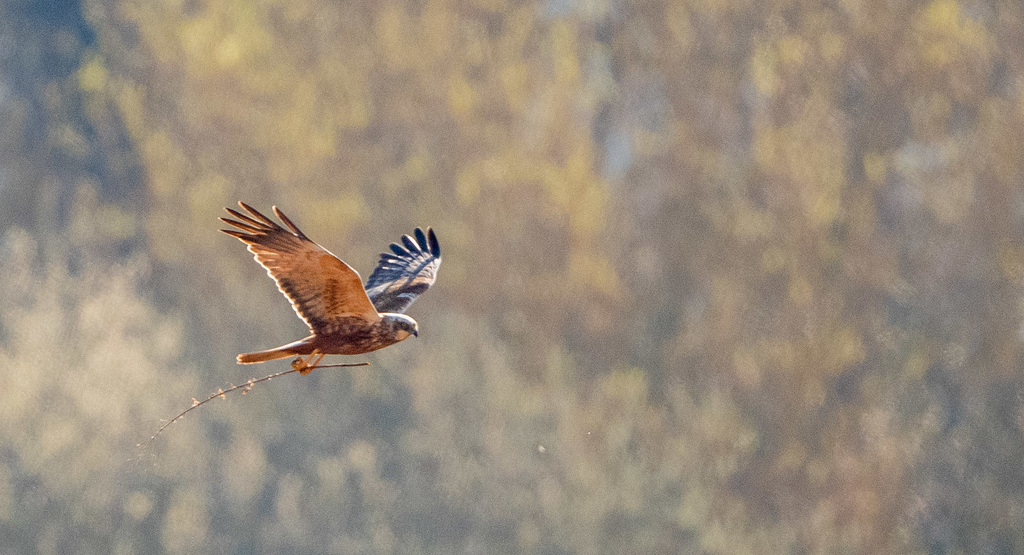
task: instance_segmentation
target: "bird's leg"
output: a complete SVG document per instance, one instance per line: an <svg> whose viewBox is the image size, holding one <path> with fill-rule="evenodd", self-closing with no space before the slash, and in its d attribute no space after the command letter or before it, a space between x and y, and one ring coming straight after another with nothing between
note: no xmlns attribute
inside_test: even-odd
<svg viewBox="0 0 1024 555"><path fill-rule="evenodd" d="M299 371L300 375L304 375L316 368L316 364L318 363L324 358L325 354L321 353L314 353L305 358L301 357L296 358L292 363L293 369Z"/></svg>
<svg viewBox="0 0 1024 555"><path fill-rule="evenodd" d="M310 357L311 360L303 370L300 370L300 375L304 375L310 372L316 368L319 363L326 355L322 353Z"/></svg>

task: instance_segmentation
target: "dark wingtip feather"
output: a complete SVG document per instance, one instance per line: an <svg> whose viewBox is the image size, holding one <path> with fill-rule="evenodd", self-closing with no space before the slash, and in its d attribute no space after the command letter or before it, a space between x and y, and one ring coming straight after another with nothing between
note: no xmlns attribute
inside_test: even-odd
<svg viewBox="0 0 1024 555"><path fill-rule="evenodd" d="M273 211L282 222L297 236L301 238L306 238L303 232L281 211L275 206L271 207Z"/></svg>
<svg viewBox="0 0 1024 555"><path fill-rule="evenodd" d="M416 253L420 252L420 248L413 239L413 238L408 235L403 235L401 239L403 243L406 247L411 253Z"/></svg>
<svg viewBox="0 0 1024 555"><path fill-rule="evenodd" d="M264 215L254 208L239 200L238 205L247 211L253 216L261 221L267 225L275 228L277 224Z"/></svg>
<svg viewBox="0 0 1024 555"><path fill-rule="evenodd" d="M237 221L224 217L218 218L223 222L236 227L250 233L258 233L262 231L262 229L258 227Z"/></svg>
<svg viewBox="0 0 1024 555"><path fill-rule="evenodd" d="M219 231L237 238L244 241L248 235L237 230L220 229Z"/></svg>
<svg viewBox="0 0 1024 555"><path fill-rule="evenodd" d="M421 228L417 227L414 231L416 241L421 250L428 250L429 248L426 238L425 234Z"/></svg>
<svg viewBox="0 0 1024 555"><path fill-rule="evenodd" d="M252 218L233 209L229 208L224 209L232 216L242 221L254 226L258 227L262 227L265 225L260 222ZM221 218L223 220L225 219Z"/></svg>
<svg viewBox="0 0 1024 555"><path fill-rule="evenodd" d="M427 232L429 244L429 249L432 255L436 257L441 257L441 250L435 233L431 227L428 227Z"/></svg>
<svg viewBox="0 0 1024 555"><path fill-rule="evenodd" d="M396 243L391 243L390 248L395 254L402 257L406 257L410 256L410 253L402 247Z"/></svg>

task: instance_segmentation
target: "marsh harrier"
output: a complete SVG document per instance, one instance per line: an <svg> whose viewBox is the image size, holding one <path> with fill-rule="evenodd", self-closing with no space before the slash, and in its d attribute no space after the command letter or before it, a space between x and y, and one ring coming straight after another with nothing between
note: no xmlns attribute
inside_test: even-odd
<svg viewBox="0 0 1024 555"><path fill-rule="evenodd" d="M227 212L236 219L219 218L238 229L221 229L247 244L256 261L263 266L312 333L308 337L273 349L237 355L238 364L247 364L298 356L291 366L303 374L310 372L326 354L356 355L378 350L418 334L417 321L402 313L434 283L441 260L441 250L433 230L416 228L413 236L402 236L404 246L392 243L390 253L384 253L364 286L358 273L346 263L309 238L275 206L272 211L288 229L282 227L252 207L239 201L239 206L250 215L226 207Z"/></svg>

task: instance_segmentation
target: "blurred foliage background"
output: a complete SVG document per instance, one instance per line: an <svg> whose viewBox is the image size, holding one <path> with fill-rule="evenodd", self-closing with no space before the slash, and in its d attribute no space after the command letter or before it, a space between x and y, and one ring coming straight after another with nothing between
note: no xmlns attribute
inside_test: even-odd
<svg viewBox="0 0 1024 555"><path fill-rule="evenodd" d="M0 552L49 553L262 552L1007 553L1024 551L1024 192L1024 3L1005 0L786 1L427 0L420 2L296 0L0 0ZM277 203L312 237L368 275L378 251L416 226L435 226L446 254L438 284L412 308L422 336L366 357L372 367L288 377L203 408L164 432L137 461L136 445L195 397L287 366L236 367L233 355L301 338L306 329L239 242L218 233L217 215L240 198L262 209Z"/></svg>

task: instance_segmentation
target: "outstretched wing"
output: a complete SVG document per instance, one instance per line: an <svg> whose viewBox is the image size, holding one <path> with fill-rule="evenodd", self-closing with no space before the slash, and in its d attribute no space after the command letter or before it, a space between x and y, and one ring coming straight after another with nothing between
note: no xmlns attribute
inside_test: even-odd
<svg viewBox="0 0 1024 555"><path fill-rule="evenodd" d="M220 230L239 239L248 245L248 249L274 280L280 290L290 301L294 310L306 323L314 334L322 332L334 321L343 317L359 317L371 322L380 320L363 287L358 273L344 262L307 237L275 206L272 210L289 229L284 228L245 203L239 202L239 206L250 213L251 217L229 208L225 210L237 220L222 217L221 220L242 231L224 229Z"/></svg>
<svg viewBox="0 0 1024 555"><path fill-rule="evenodd" d="M378 312L403 312L424 292L434 283L438 269L441 263L441 250L433 230L429 227L425 235L421 228L415 228L415 240L407 234L402 237L404 247L395 243L390 244L391 253L383 253L375 269L370 276L365 286L368 295Z"/></svg>

